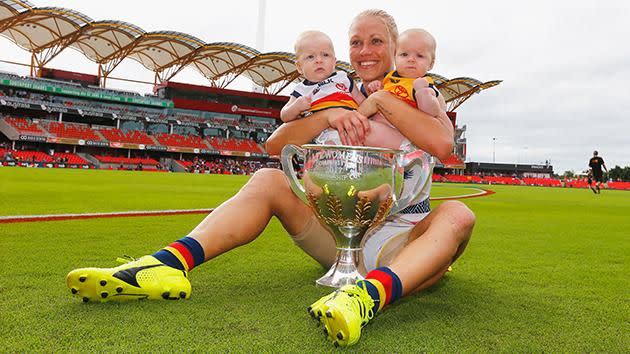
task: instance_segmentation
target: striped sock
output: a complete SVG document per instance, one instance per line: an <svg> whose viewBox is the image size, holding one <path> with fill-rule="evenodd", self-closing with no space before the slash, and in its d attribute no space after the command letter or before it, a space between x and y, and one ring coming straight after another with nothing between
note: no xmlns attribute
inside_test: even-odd
<svg viewBox="0 0 630 354"><path fill-rule="evenodd" d="M194 239L190 237L185 237L174 242L155 253L153 256L154 257L164 264L177 269L188 271L192 270L195 266L199 265L205 261L205 255L202 246Z"/></svg>
<svg viewBox="0 0 630 354"><path fill-rule="evenodd" d="M366 276L364 280L358 282L359 286L362 284L374 301L373 313L376 313L381 310L387 305L395 301L402 296L402 283L397 275L387 267L379 267L369 272Z"/></svg>

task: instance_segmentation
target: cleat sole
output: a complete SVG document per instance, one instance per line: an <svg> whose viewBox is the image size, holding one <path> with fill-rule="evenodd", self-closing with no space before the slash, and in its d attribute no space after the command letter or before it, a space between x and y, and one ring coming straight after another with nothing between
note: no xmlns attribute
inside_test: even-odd
<svg viewBox="0 0 630 354"><path fill-rule="evenodd" d="M180 271L167 271L166 276L153 275L147 280L141 279L140 286L113 275L118 271L114 268L82 268L70 272L66 277L66 283L72 294L77 296L85 302L102 302L117 301L117 302L147 299L154 300L160 300L164 299L173 300L186 299L190 297L191 291L190 283ZM150 270L154 267L149 262L148 266L139 265Z"/></svg>
<svg viewBox="0 0 630 354"><path fill-rule="evenodd" d="M355 339L350 335L349 326L341 312L335 308L331 307L326 312L327 316L322 318L324 325L328 328L329 338L334 343L335 347L352 345L358 341L360 337L360 331L355 334ZM330 337L334 334L334 338Z"/></svg>

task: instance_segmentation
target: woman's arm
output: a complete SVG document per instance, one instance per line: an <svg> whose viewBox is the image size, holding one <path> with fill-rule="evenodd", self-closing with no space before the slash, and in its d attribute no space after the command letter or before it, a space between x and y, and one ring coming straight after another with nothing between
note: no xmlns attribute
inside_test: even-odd
<svg viewBox="0 0 630 354"><path fill-rule="evenodd" d="M313 140L321 132L329 126L326 117L322 114L319 114L325 112L319 112L305 118L282 124L281 126L277 128L267 140L265 144L265 149L269 155L279 155L283 147L287 144L292 144L301 145Z"/></svg>
<svg viewBox="0 0 630 354"><path fill-rule="evenodd" d="M282 124L279 128L275 130L265 143L265 147L269 155L279 155L283 147L287 144L292 144L301 145L310 142L324 130L328 128L333 128L339 131L340 139L344 145L362 145L369 130L369 124L368 119L357 112L339 108L333 108L317 112L305 118Z"/></svg>
<svg viewBox="0 0 630 354"><path fill-rule="evenodd" d="M433 117L417 109L415 109L386 91L379 91L372 94L363 104L371 100L370 104L374 104L381 115L393 125L417 147L443 160L449 157L452 152L453 147L454 133L452 124L445 112L443 112L437 117Z"/></svg>

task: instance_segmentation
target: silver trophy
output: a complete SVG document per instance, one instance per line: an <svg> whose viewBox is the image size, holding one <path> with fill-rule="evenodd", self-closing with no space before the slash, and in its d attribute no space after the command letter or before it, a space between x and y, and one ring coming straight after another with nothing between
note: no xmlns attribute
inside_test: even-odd
<svg viewBox="0 0 630 354"><path fill-rule="evenodd" d="M309 145L299 147L291 144L284 147L281 157L283 169L295 194L311 207L315 215L335 238L337 253L336 261L327 273L315 282L320 285L337 288L347 284L352 284L363 278L358 269L359 263L362 256L362 241L364 236L382 224L386 217L405 208L423 187L425 178L418 178L414 186L405 186L407 192L403 194L405 167L418 166L423 173L430 173L430 169L425 160L419 158L405 159L403 151L379 148L324 145ZM303 159L304 165L301 184L293 165L293 158L297 155Z"/></svg>

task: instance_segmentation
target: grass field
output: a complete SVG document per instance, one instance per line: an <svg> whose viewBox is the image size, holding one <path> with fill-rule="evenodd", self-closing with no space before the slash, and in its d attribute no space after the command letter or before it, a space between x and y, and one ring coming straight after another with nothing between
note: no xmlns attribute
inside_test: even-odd
<svg viewBox="0 0 630 354"><path fill-rule="evenodd" d="M314 280L322 274L322 268L295 247L276 219L272 221L260 239L205 264L192 272L193 295L188 301L85 304L70 295L63 279L68 271L81 266L116 266L115 258L125 254L136 256L151 253L190 231L204 215L171 216L0 224L0 352L268 352L295 353L336 352L306 312L305 307L328 291L314 286ZM604 191L598 196L587 190L502 186L490 186L497 194L462 200L477 214L477 224L469 247L447 278L426 292L403 299L386 310L364 329L362 340L348 352L454 352L587 352L626 353L630 351L630 191ZM199 208L214 207L237 191L247 179L243 177L133 172L0 168L0 215L12 215ZM472 193L467 185L434 185L434 196L448 196Z"/></svg>

